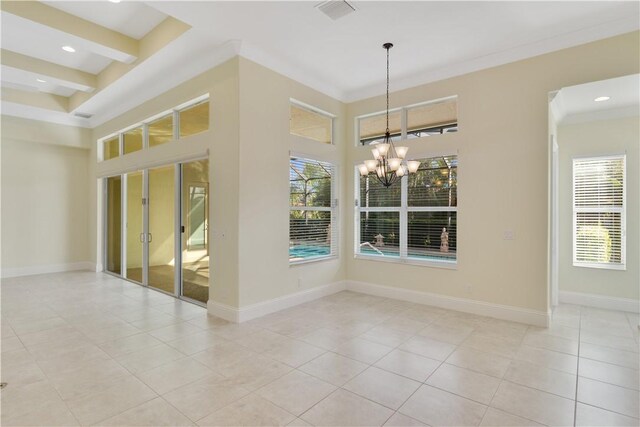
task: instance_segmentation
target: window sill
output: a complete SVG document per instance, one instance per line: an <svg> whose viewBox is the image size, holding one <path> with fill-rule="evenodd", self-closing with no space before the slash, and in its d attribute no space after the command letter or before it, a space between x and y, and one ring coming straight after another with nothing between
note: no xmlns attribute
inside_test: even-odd
<svg viewBox="0 0 640 427"><path fill-rule="evenodd" d="M317 257L307 259L303 259L289 262L289 266L291 267L313 263L338 259L338 255L331 255L327 256Z"/></svg>
<svg viewBox="0 0 640 427"><path fill-rule="evenodd" d="M457 260L452 262L442 261L422 260L414 258L403 258L388 256L371 255L355 254L353 258L358 259L372 261L377 261L400 264L421 266L426 267L438 268L452 270L458 270Z"/></svg>
<svg viewBox="0 0 640 427"><path fill-rule="evenodd" d="M626 264L599 263L590 263L574 262L573 265L574 267L583 268L602 269L609 270L613 270L626 271Z"/></svg>

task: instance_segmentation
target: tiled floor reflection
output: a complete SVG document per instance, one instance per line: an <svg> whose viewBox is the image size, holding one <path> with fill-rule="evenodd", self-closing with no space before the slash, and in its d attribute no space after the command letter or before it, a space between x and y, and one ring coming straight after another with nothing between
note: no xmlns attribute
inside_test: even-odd
<svg viewBox="0 0 640 427"><path fill-rule="evenodd" d="M205 309L106 275L87 272L73 272L2 280L2 380L10 384L1 393L2 426L23 425L149 425L272 425L399 426L632 425L638 426L638 315L567 305L557 307L552 326L546 329L350 292L343 292L240 325L207 316Z"/></svg>

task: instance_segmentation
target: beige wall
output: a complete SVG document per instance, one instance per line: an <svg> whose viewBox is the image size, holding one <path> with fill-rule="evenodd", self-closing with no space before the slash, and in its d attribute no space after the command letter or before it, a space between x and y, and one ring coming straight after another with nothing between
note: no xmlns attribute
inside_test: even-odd
<svg viewBox="0 0 640 427"><path fill-rule="evenodd" d="M640 253L640 231L639 227L640 209L638 195L640 188L639 162L640 156L640 117L629 117L558 126L559 162L559 286L560 290L634 299L639 299L640 275L638 260ZM627 193L626 224L627 235L626 250L626 271L577 267L573 267L573 254L572 167L573 157L586 157L619 154L626 153L626 189Z"/></svg>
<svg viewBox="0 0 640 427"><path fill-rule="evenodd" d="M348 279L520 307L547 312L548 303L548 177L549 173L548 124L548 92L567 86L639 72L639 33L637 32L393 93L391 97L391 108L458 94L460 132L408 142L411 158L458 152L459 160L458 269L452 270L353 259L353 165L371 156L368 149L355 147L354 117L384 109L384 98L380 96L346 105L243 58L236 57L102 125L91 131L91 151L88 158L87 203L91 208L88 223L91 238L87 252L101 264L98 178L181 160L209 153L211 271L210 300L235 307L245 306L316 286ZM288 160L290 151L331 161L339 165L340 259L289 267L288 258ZM205 93L211 96L210 131L107 162L96 163L96 140ZM334 146L310 142L288 135L290 97L337 115ZM514 230L516 240L502 240L505 230Z"/></svg>
<svg viewBox="0 0 640 427"><path fill-rule="evenodd" d="M418 158L435 153L457 152L459 156L458 185L458 269L452 270L353 259L353 221L349 222L345 232L347 243L347 276L352 280L466 298L546 312L548 305L548 200L549 153L548 132L548 93L563 87L635 73L639 70L639 32L620 36L393 93L391 99L391 108L458 94L459 133L408 142L410 158ZM384 109L383 96L348 104L347 122L351 124L356 116ZM348 126L346 167L371 156L369 149L355 147L353 126ZM353 180L349 179L347 201L353 200ZM503 240L503 232L512 229L515 240ZM470 284L471 292L465 291Z"/></svg>
<svg viewBox="0 0 640 427"><path fill-rule="evenodd" d="M210 183L209 213L210 217L209 238L211 254L210 300L227 305L237 306L239 299L238 283L239 279L238 239L239 231L238 209L239 203L238 189L240 176L239 171L239 105L239 58L234 58L217 67L204 73L94 129L92 135L94 141L164 111L207 93L210 93L210 129L205 132L122 157L96 164L96 144L92 145L90 173L94 183L90 197L93 202L91 224L93 232L92 249L95 254L102 245L98 231L97 178L127 171L133 171L189 159L205 157L210 153L209 171Z"/></svg>
<svg viewBox="0 0 640 427"><path fill-rule="evenodd" d="M289 241L289 157L291 150L299 155L313 156L338 164L339 170L344 171L342 157L344 152L346 123L344 119L346 111L344 104L248 60L240 57L240 210L240 233L239 237L240 263L240 307L321 285L337 282L346 279L344 263L343 246L340 250L341 258L293 266L289 265L288 257ZM335 145L329 145L292 136L289 133L290 97L340 117L335 122ZM342 232L348 208L340 208L339 241L343 243L350 238ZM345 201L343 192L337 196L341 202ZM341 174L340 181L344 182L345 175Z"/></svg>
<svg viewBox="0 0 640 427"><path fill-rule="evenodd" d="M0 148L2 152L1 175L2 210L2 244L1 265L4 275L36 273L50 269L63 269L77 263L87 263L92 260L89 254L88 221L86 207L92 203L88 200L89 169L88 130L5 116L1 116L2 136Z"/></svg>

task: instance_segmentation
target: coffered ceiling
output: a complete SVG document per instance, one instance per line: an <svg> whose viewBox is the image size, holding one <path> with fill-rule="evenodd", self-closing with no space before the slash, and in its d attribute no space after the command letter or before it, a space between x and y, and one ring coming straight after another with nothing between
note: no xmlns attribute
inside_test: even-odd
<svg viewBox="0 0 640 427"><path fill-rule="evenodd" d="M2 39L1 46L2 114L91 127L116 116L237 54L257 62L343 101L350 101L384 93L384 42L391 41L396 45L391 51L391 91L396 90L493 66L640 29L640 3L635 1L537 2L512 2L362 1L352 2L355 11L334 21L319 11L317 1L120 1L1 1ZM75 53L63 51L62 46L73 46ZM84 119L76 114L91 115Z"/></svg>

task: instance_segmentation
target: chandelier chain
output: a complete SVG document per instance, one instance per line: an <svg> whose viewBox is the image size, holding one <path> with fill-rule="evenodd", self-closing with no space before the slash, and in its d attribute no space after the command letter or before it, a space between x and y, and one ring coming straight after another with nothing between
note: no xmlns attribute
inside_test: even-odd
<svg viewBox="0 0 640 427"><path fill-rule="evenodd" d="M387 135L390 132L389 127L389 53L390 47L387 47L386 64L386 69L387 73L386 80L386 131Z"/></svg>
<svg viewBox="0 0 640 427"><path fill-rule="evenodd" d="M390 92L390 49L394 45L391 43L384 43L382 47L386 49L386 131L382 141L376 139L371 145L373 145L372 152L375 158L371 160L367 160L362 164L358 166L361 177L367 177L373 172L375 177L386 188L401 180L403 176L417 172L420 162L413 160L404 160L408 150L406 146L400 147L396 147L391 136L389 124Z"/></svg>

